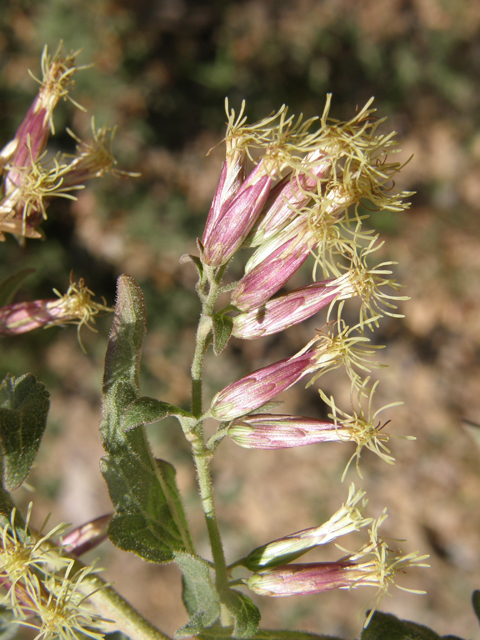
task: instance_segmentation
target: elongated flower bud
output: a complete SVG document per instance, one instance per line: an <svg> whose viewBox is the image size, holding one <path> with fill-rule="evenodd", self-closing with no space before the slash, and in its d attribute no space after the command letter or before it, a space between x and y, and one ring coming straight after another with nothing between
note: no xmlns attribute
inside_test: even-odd
<svg viewBox="0 0 480 640"><path fill-rule="evenodd" d="M86 287L84 281L80 279L79 284L71 283L66 294L62 296L58 291L53 290L59 297L58 299L21 302L0 308L0 336L11 336L27 332L40 327L45 327L63 324L78 324L79 328L84 325L92 329L89 323L94 322L94 317L101 312L109 312L114 310L102 304L97 303L92 300L93 292Z"/></svg>
<svg viewBox="0 0 480 640"><path fill-rule="evenodd" d="M232 336L243 339L253 339L279 332L303 321L316 313L336 300L346 299L355 295L357 291L350 281L348 273L339 278L309 285L280 296L271 299L261 306L240 314L233 319L233 327Z"/></svg>
<svg viewBox="0 0 480 640"><path fill-rule="evenodd" d="M39 232L35 233L34 228L41 222L44 212L42 197L48 192L52 192L61 182L58 166L51 176L46 177L36 165L44 152L50 131L54 132L53 121L53 112L60 98L67 96L75 70L75 52L62 58L59 47L54 56L49 56L46 47L42 57L43 79L38 93L16 133L14 140L3 150L2 155L9 163L5 179L4 192L5 196L0 204L0 218L7 217L0 225L0 230L31 237L40 237ZM20 219L20 224L10 219L15 216Z"/></svg>
<svg viewBox="0 0 480 640"><path fill-rule="evenodd" d="M215 419L223 421L232 420L251 412L273 399L277 395L286 390L308 374L314 372L317 377L321 375L322 370L330 370L337 367L351 357L354 343L365 341L364 337L350 338L351 344L347 344L343 335L333 336L323 336L315 338L303 349L291 358L282 360L262 368L231 384L218 393L213 399L210 412Z"/></svg>
<svg viewBox="0 0 480 640"><path fill-rule="evenodd" d="M374 523L370 531L370 542L358 551L336 562L325 562L305 564L289 564L253 574L245 583L251 590L260 595L275 597L316 594L334 589L353 589L362 586L373 587L377 589L375 604L366 620L367 625L376 607L391 585L395 584L396 574L410 567L428 567L423 561L429 556L418 556L416 552L405 555L392 551L384 541L378 539L378 528L386 517L385 513ZM416 591L413 593L424 593Z"/></svg>
<svg viewBox="0 0 480 640"><path fill-rule="evenodd" d="M50 131L54 131L53 122L53 112L59 100L67 95L72 81L72 75L76 72L75 61L75 53L71 53L65 57L61 57L61 46L56 52L53 57L49 56L46 46L42 56L42 64L43 78L39 91L15 135L16 145L9 159L12 165L6 177L6 191L11 190L11 185L16 186L18 175L15 168L23 167L38 159L44 151Z"/></svg>
<svg viewBox="0 0 480 640"><path fill-rule="evenodd" d="M64 312L58 305L58 300L54 299L52 300L39 300L22 302L13 304L0 308L0 335L5 336L10 336L28 332L37 328L50 325L61 322Z"/></svg>
<svg viewBox="0 0 480 640"><path fill-rule="evenodd" d="M245 417L235 420L228 431L228 435L240 446L247 448L270 450L290 448L323 442L336 442L355 441L352 431L340 424L311 418L287 415L261 414L251 414Z"/></svg>
<svg viewBox="0 0 480 640"><path fill-rule="evenodd" d="M347 501L327 522L320 526L307 529L294 533L262 546L252 551L242 563L242 565L253 571L269 567L284 565L300 557L316 546L323 545L351 532L356 531L372 522L372 518L366 520L361 514L361 508L365 506L367 502L363 499L366 491L360 490L356 492L353 483L350 487Z"/></svg>
<svg viewBox="0 0 480 640"><path fill-rule="evenodd" d="M216 395L212 402L211 409L211 416L222 421L231 420L254 410L269 401L274 397L292 386L311 371L316 369L315 360L315 352L311 350L300 354L289 359L285 359L260 369L237 381L228 386Z"/></svg>
<svg viewBox="0 0 480 640"><path fill-rule="evenodd" d="M62 547L67 553L72 554L78 557L83 554L95 548L107 538L107 527L112 517L112 514L107 514L90 521L74 529L64 536L62 542Z"/></svg>
<svg viewBox="0 0 480 640"><path fill-rule="evenodd" d="M255 594L273 597L314 594L336 589L342 589L353 588L360 585L361 572L355 571L355 563L347 561L301 564L294 564L278 567L264 572L256 573L249 578L246 584Z"/></svg>
<svg viewBox="0 0 480 640"><path fill-rule="evenodd" d="M214 397L210 410L211 416L220 421L229 421L250 413L292 386L301 379L310 373L314 373L312 382L325 373L344 364L353 383L358 384L359 377L354 368L370 371L369 366L377 366L376 362L370 361L370 357L375 354L375 345L368 350L365 346L369 339L361 335L351 335L358 327L348 328L339 323L340 331L335 331L335 325L328 334L321 332L300 351L291 358L282 360L262 368L227 386Z"/></svg>
<svg viewBox="0 0 480 640"><path fill-rule="evenodd" d="M286 177L272 189L271 195L265 209L254 228L254 232L249 240L249 246L256 246L265 242L280 231L298 216L305 215L305 208L312 200L318 200L321 196L321 180L329 170L331 163L324 153L318 150L307 155L305 159L300 166L296 167L294 172Z"/></svg>
<svg viewBox="0 0 480 640"><path fill-rule="evenodd" d="M212 266L219 266L226 263L231 258L241 245L248 234L261 211L269 193L272 181L271 177L267 175L262 175L257 179L249 180L244 183L233 200L229 203L228 208L223 207L220 218L211 229L206 239L204 238L204 258L206 263ZM256 168L255 173L261 173L262 166Z"/></svg>
<svg viewBox="0 0 480 640"><path fill-rule="evenodd" d="M258 308L273 296L289 279L309 257L311 250L311 240L304 225L298 228L299 236L288 237L273 251L242 278L233 292L231 300L236 307L243 311L247 311L252 308Z"/></svg>

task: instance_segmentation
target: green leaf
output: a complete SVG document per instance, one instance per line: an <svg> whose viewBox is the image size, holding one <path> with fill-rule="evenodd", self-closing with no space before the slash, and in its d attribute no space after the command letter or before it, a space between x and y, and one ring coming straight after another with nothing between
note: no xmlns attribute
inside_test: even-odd
<svg viewBox="0 0 480 640"><path fill-rule="evenodd" d="M215 355L219 355L226 346L232 332L233 326L233 319L229 316L222 314L212 314L213 338L213 348Z"/></svg>
<svg viewBox="0 0 480 640"><path fill-rule="evenodd" d="M192 548L186 519L175 479L175 469L165 461L154 461L141 429L128 432L127 439L129 445L124 451L108 456L101 461L101 470L108 485L111 499L116 511L108 527L108 534L111 541L121 549L135 553L144 559L152 562L165 563L173 561L175 551L182 551Z"/></svg>
<svg viewBox="0 0 480 640"><path fill-rule="evenodd" d="M234 636L237 638L250 638L255 635L259 625L261 617L260 611L248 596L238 591L229 589L222 593L222 601L227 607L234 620Z"/></svg>
<svg viewBox="0 0 480 640"><path fill-rule="evenodd" d="M342 640L341 638L299 631L259 629L254 635L250 636L251 640ZM223 627L216 625L198 634L198 638L202 640L223 640L229 638L236 638L233 627Z"/></svg>
<svg viewBox="0 0 480 640"><path fill-rule="evenodd" d="M11 304L15 294L29 275L33 274L37 270L33 268L28 268L22 270L15 274L8 277L0 283L0 307L2 307Z"/></svg>
<svg viewBox="0 0 480 640"><path fill-rule="evenodd" d="M154 460L143 426L127 430L123 423L124 412L139 396L139 372L141 353L145 331L145 308L141 289L130 276L121 276L118 281L118 292L115 318L110 336L105 365L103 419L100 428L104 447L109 455L101 461L101 469L108 486L111 499L116 511L109 525L108 534L112 542L121 549L133 552L148 561L164 563L173 561L175 551L191 551L192 547L187 524L175 478L175 470L169 463Z"/></svg>
<svg viewBox="0 0 480 640"><path fill-rule="evenodd" d="M15 505L9 493L0 485L0 516L4 516L9 520L12 509L16 506ZM19 512L17 512L17 517L16 521L19 521Z"/></svg>
<svg viewBox="0 0 480 640"><path fill-rule="evenodd" d="M33 374L26 374L17 379L9 374L3 382L2 386L7 396L0 409L0 438L4 454L4 484L8 490L16 489L22 484L28 475L34 459L38 451L42 437L44 433L49 409L49 394L42 383L38 382Z"/></svg>
<svg viewBox="0 0 480 640"><path fill-rule="evenodd" d="M122 429L130 429L138 426L155 423L168 416L173 416L186 417L195 420L194 416L187 411L165 402L148 397L142 397L135 400L131 403L123 414L121 420Z"/></svg>
<svg viewBox="0 0 480 640"><path fill-rule="evenodd" d="M374 614L367 628L363 630L360 640L441 640L440 636L432 630L425 626L417 624L413 622L401 620L390 614L386 614L378 611ZM443 636L444 640L462 640L453 636Z"/></svg>
<svg viewBox="0 0 480 640"><path fill-rule="evenodd" d="M472 603L475 614L479 622L480 622L480 592L479 590L475 590L472 595Z"/></svg>
<svg viewBox="0 0 480 640"><path fill-rule="evenodd" d="M183 600L190 617L190 621L175 633L175 637L180 638L196 635L216 622L220 615L220 599L211 578L209 564L201 558L184 553L175 553L175 561L183 575Z"/></svg>
<svg viewBox="0 0 480 640"><path fill-rule="evenodd" d="M113 444L116 440L123 443L123 430L120 424L120 418L129 404L139 396L139 374L143 342L146 330L146 313L142 291L134 279L127 275L123 275L118 278L117 285L117 300L114 320L110 336L106 355L103 391L104 397L104 424L101 425L102 433L107 444Z"/></svg>

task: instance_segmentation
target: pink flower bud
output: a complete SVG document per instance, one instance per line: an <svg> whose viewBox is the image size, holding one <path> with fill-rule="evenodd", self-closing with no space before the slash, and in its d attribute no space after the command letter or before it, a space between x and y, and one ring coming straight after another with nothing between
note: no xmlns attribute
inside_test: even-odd
<svg viewBox="0 0 480 640"><path fill-rule="evenodd" d="M283 391L289 388L303 377L316 368L316 359L314 350L307 350L289 359L282 360L260 369L229 385L216 395L212 402L211 414L215 419L223 421L231 420L251 412L264 404Z"/></svg>
<svg viewBox="0 0 480 640"><path fill-rule="evenodd" d="M68 95L68 88L71 83L73 74L76 70L74 65L75 57L73 53L64 58L60 54L60 47L53 57L49 56L46 47L42 57L43 80L37 95L17 131L14 139L17 143L15 149L10 157L11 167L6 176L5 187L6 194L19 185L22 176L17 169L28 166L39 159L45 148L51 129L53 132L53 123L52 118L53 112L60 98Z"/></svg>
<svg viewBox="0 0 480 640"><path fill-rule="evenodd" d="M109 312L114 310L102 304L97 303L92 300L93 292L86 287L84 282L81 278L78 283L71 283L66 294L62 295L55 290L54 291L60 298L51 300L40 300L17 303L0 308L0 336L11 336L27 332L40 327L45 327L63 324L77 324L79 328L84 325L93 330L90 323L95 323L94 317L101 312Z"/></svg>
<svg viewBox="0 0 480 640"><path fill-rule="evenodd" d="M331 422L311 418L287 415L259 414L252 414L242 418L235 420L228 431L228 435L240 446L247 448L263 449L267 450L280 449L302 446L322 442L341 442L353 440L352 431L345 427Z"/></svg>
<svg viewBox="0 0 480 640"><path fill-rule="evenodd" d="M214 223L210 224L209 233L204 235L203 241L204 245L204 257L207 264L214 266L219 266L226 263L239 248L250 231L262 209L269 194L272 182L272 177L268 175L262 175L264 166L258 165L236 195L227 205L223 205Z"/></svg>
<svg viewBox="0 0 480 640"><path fill-rule="evenodd" d="M293 564L279 567L263 572L253 574L246 583L253 592L259 595L275 597L315 594L335 589L345 589L360 586L357 582L361 577L361 573L355 571L355 563L347 561L301 564Z"/></svg>
<svg viewBox="0 0 480 640"><path fill-rule="evenodd" d="M345 299L353 296L356 292L347 274L334 280L330 280L306 286L269 300L261 306L240 314L233 319L233 327L232 336L243 339L253 339L279 332L303 321L338 299Z"/></svg>
<svg viewBox="0 0 480 640"><path fill-rule="evenodd" d="M367 625L374 610L391 585L395 584L396 573L404 573L406 568L415 567L427 567L424 561L429 556L418 556L416 552L405 555L391 550L385 541L378 538L378 529L386 517L385 511L369 531L370 541L355 553L335 562L330 562L303 564L288 564L253 574L245 583L251 590L260 595L276 597L314 594L336 589L352 589L362 586L373 587L377 589L376 603L366 621Z"/></svg>
<svg viewBox="0 0 480 640"><path fill-rule="evenodd" d="M227 192L228 190L225 186L228 168L227 162L223 163L223 164L218 183L208 215L202 239L202 243L204 246L207 242L210 234L212 230L222 214L222 208L225 203L226 195L223 191ZM241 185L235 184L237 188L230 191L228 201L231 201Z"/></svg>
<svg viewBox="0 0 480 640"><path fill-rule="evenodd" d="M37 300L17 303L0 308L0 335L5 336L9 336L28 332L37 328L61 322L62 310L57 306L58 300Z"/></svg>
<svg viewBox="0 0 480 640"><path fill-rule="evenodd" d="M249 271L240 281L232 294L232 304L243 311L259 307L278 291L309 257L311 248L311 239L306 229L306 224L297 226L298 235L289 237Z"/></svg>
<svg viewBox="0 0 480 640"><path fill-rule="evenodd" d="M107 536L107 527L112 517L112 513L97 518L86 523L81 526L76 528L63 537L62 546L68 553L79 556L95 548L105 540Z"/></svg>
<svg viewBox="0 0 480 640"><path fill-rule="evenodd" d="M302 212L303 208L319 193L321 180L331 168L331 161L325 161L325 155L321 152L314 152L305 159L303 166L299 168L292 174L286 176L272 190L265 212L259 219L255 226L253 236L251 240L251 246L255 246L266 241L287 225Z"/></svg>
<svg viewBox="0 0 480 640"><path fill-rule="evenodd" d="M364 346L370 340L362 335L355 335L359 327L345 327L343 321L332 326L328 333L321 332L300 351L289 359L282 360L260 369L231 384L218 393L213 399L209 415L220 421L229 421L250 413L293 385L308 374L314 373L311 383L323 374L344 364L351 381L358 384L359 376L355 369L370 371L369 367L378 364L370 361L370 357L375 354L375 346L369 349Z"/></svg>
<svg viewBox="0 0 480 640"><path fill-rule="evenodd" d="M306 347L289 359L282 360L262 368L231 384L218 393L213 399L210 412L215 419L223 421L232 420L255 410L282 392L288 389L305 376L313 372L317 373L321 370L327 370L337 367L343 361L344 355L337 347L336 338L324 337L317 337L309 343Z"/></svg>
<svg viewBox="0 0 480 640"><path fill-rule="evenodd" d="M211 233L218 221L226 211L230 204L237 194L245 179L245 154L236 154L233 160L227 157L227 161L223 165L218 184L208 216L202 240L203 245L207 244Z"/></svg>

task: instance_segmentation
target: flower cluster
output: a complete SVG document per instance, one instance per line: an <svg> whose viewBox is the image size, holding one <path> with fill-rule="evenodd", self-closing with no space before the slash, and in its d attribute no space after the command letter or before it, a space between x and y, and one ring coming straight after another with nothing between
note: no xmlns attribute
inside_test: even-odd
<svg viewBox="0 0 480 640"><path fill-rule="evenodd" d="M93 589L88 586L88 579L96 570L91 567L77 568L75 560L69 557L54 542L54 537L60 535L66 526L61 524L44 535L34 535L29 526L31 511L30 506L24 527L16 523L16 510L12 509L10 521L2 516L0 558L0 584L6 591L1 604L13 612L15 624L38 630L37 638L48 640L59 637L74 640L83 634L95 640L99 640L104 637L102 630L106 621L98 615L88 601Z"/></svg>
<svg viewBox="0 0 480 640"><path fill-rule="evenodd" d="M113 132L108 127L96 131L93 120L93 143L87 144L71 134L78 143L77 153L73 158L65 155L47 158L46 147L50 133L54 133L53 112L60 99L69 99L78 107L69 95L69 91L73 84L73 75L82 68L75 65L76 53L72 52L65 56L61 54L62 44L52 57L45 46L42 58L42 68L43 76L38 93L14 137L0 152L0 167L4 179L0 200L0 241L5 239L5 233L10 233L19 238L42 238L40 224L46 217L46 210L51 199L57 197L75 199L72 192L82 188L86 181L109 172L122 173L115 169L116 163L109 148Z"/></svg>
<svg viewBox="0 0 480 640"><path fill-rule="evenodd" d="M305 121L289 116L286 107L254 125L247 124L243 106L238 117L227 109L226 157L201 242L201 259L211 285L240 248L254 248L240 280L230 286L230 304L219 313L231 321L231 334L236 338L251 340L283 331L328 308L327 323L337 304L337 319L328 323L302 350L293 356L264 367L227 386L214 397L208 414L221 422L234 422L227 433L242 446L264 448L289 447L328 440L357 442L357 459L364 445L379 453L382 448L372 444L389 438L374 435L366 420L340 419L338 410L332 423L304 417L252 413L306 376L312 375L309 385L333 368L344 365L354 389L371 400L376 387L369 389L362 377L378 364L372 359L379 345L371 346L364 328L374 330L383 314L398 317L395 303L406 298L396 294L399 286L391 277L390 262L370 266L372 255L383 245L372 232L361 229L367 206L398 211L409 206L402 201L409 193L392 193L392 176L402 167L388 160L388 154L397 151L393 134L378 134L378 127L382 121L375 118L371 100L350 121L342 123L329 118L330 100L329 95L322 118ZM314 274L319 270L329 278L285 293L279 291L312 254L315 258ZM347 325L342 316L344 302L356 297L360 307L358 324L352 327ZM253 170L248 174L248 161L254 161Z"/></svg>
<svg viewBox="0 0 480 640"><path fill-rule="evenodd" d="M356 552L349 552L347 556L335 562L327 562L296 564L287 564L253 574L245 583L251 590L260 595L277 597L320 593L335 589L353 589L363 586L376 588L375 605L366 619L365 626L367 626L380 600L387 592L390 586L395 583L396 574L410 567L429 567L424 561L429 557L412 553L404 555L399 551L391 550L387 543L378 537L378 529L387 516L385 511L380 518L374 522L369 532L370 541ZM425 593L422 591L415 591L396 585L401 590L417 593Z"/></svg>
<svg viewBox="0 0 480 640"><path fill-rule="evenodd" d="M211 417L222 423L209 444L212 451L226 435L243 448L280 449L330 441L355 443L356 449L345 471L356 457L358 474L361 450L366 446L388 463L395 462L387 446L389 435L384 432L385 424L376 423L377 414L398 402L372 413L372 401L378 382L369 386L371 369L380 366L374 357L381 345L372 345L365 329L374 331L383 315L398 317L397 302L406 298L398 294L399 285L391 278L391 262L372 264L372 257L383 245L376 234L361 227L369 209L400 211L408 207L404 200L408 193L394 194L392 178L401 165L389 161L388 154L397 151L393 134L383 135L377 130L382 121L375 118L371 99L350 121L342 123L329 118L330 95L321 119L304 121L288 115L286 106L259 123L248 125L244 113L244 104L238 117L227 109L226 159L199 247L199 292L204 304L203 317L211 320L203 326L212 331L215 354L230 335L242 340L251 340L281 332L326 309L325 327L297 354L261 368L226 386L215 395L204 417ZM410 565L422 566L415 555L401 557L376 536L385 514L370 528L370 544L334 563L290 564L311 549L372 523L361 515L359 508L365 504L363 490L356 493L352 485L347 502L325 525L294 533L259 547L230 567L242 565L255 573L247 580L240 580L257 594L275 596L315 593L336 588L349 589L361 586L376 586L382 596L398 568ZM351 386L352 415L337 408L333 399L320 390L320 396L331 410L328 420L299 416L268 413L268 406L279 394L310 375L309 386L328 371L344 365ZM288 292L280 291L311 255L314 259L313 275L322 274L321 280ZM253 249L239 280L227 286L220 286L229 261L241 249ZM349 298L358 300L358 321L351 326L345 321L344 307ZM215 297L230 291L230 303L215 313Z"/></svg>

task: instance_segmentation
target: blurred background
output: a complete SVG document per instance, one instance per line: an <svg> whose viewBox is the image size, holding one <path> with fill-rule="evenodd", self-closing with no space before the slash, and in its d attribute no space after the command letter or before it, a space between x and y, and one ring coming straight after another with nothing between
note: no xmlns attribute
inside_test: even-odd
<svg viewBox="0 0 480 640"><path fill-rule="evenodd" d="M143 363L143 393L188 407L188 376L198 305L193 289L195 278L192 266L179 264L179 255L195 251L195 238L201 234L224 156L225 96L237 110L245 98L250 122L288 103L293 113L322 114L326 92L333 92L332 118L347 119L373 95L378 113L398 135L403 151L399 161L413 157L396 182L396 188L416 191L410 210L402 214L375 213L369 221L386 240L379 259L398 261L394 273L411 300L403 304L404 320L383 319L378 340L386 344L376 408L401 399L405 405L384 413L391 433L416 436L417 441L393 440L394 468L366 452L362 458L363 481L351 470L342 486L339 477L353 451L349 445L329 444L276 452L247 451L223 442L215 457L214 472L219 512L229 562L268 541L324 521L344 502L351 480L368 491L370 515L377 517L386 506L390 515L383 532L392 539L405 539L403 550L431 554L430 569L412 571L398 581L403 586L428 592L423 597L395 590L380 609L432 627L439 633L479 639L480 633L469 602L473 588L480 588L480 466L479 429L468 422L480 423L480 4L474 0L251 0L247 1L139 0L43 0L2 0L0 15L0 145L11 140L37 89L27 70L40 77L40 54L45 43L53 52L61 39L67 51L81 49L79 63L94 66L78 74L72 97L88 110L87 114L64 102L57 108L51 150L73 151L74 143L63 131L66 126L88 139L92 114L98 125L118 125L114 148L121 169L142 172L137 179L108 178L89 185L74 202L57 200L48 208L47 243L29 241L23 249L10 237L1 246L0 278L26 267L37 268L16 299L50 298L52 288L67 289L70 271L113 305L117 275L125 272L135 277L145 292L149 324ZM33 499L36 526L51 512L51 525L64 521L77 525L109 511L109 498L97 465L103 453L98 434L103 359L111 319L97 322L98 333L82 332L88 355L81 353L74 328L54 328L2 341L1 375L34 372L53 394L49 426L31 480L34 493L21 489L16 497L23 506ZM107 579L145 615L169 634L187 621L180 600L180 578L175 566L152 566L105 543L99 551ZM255 598L263 613L262 627L289 627L353 638L358 635L370 593L365 590L286 599ZM227 355L208 359L206 397L249 371L297 352L325 322L322 315L279 335L252 342L233 341ZM201 552L208 553L188 448L175 422L165 421L148 428L156 453L176 465L186 506ZM315 385L305 391L301 385L284 395L284 411L316 416L324 413ZM344 410L349 409L349 387L342 372L334 372L319 382ZM320 560L342 556L337 549L324 549L311 557ZM301 286L311 278L307 267L288 286Z"/></svg>

